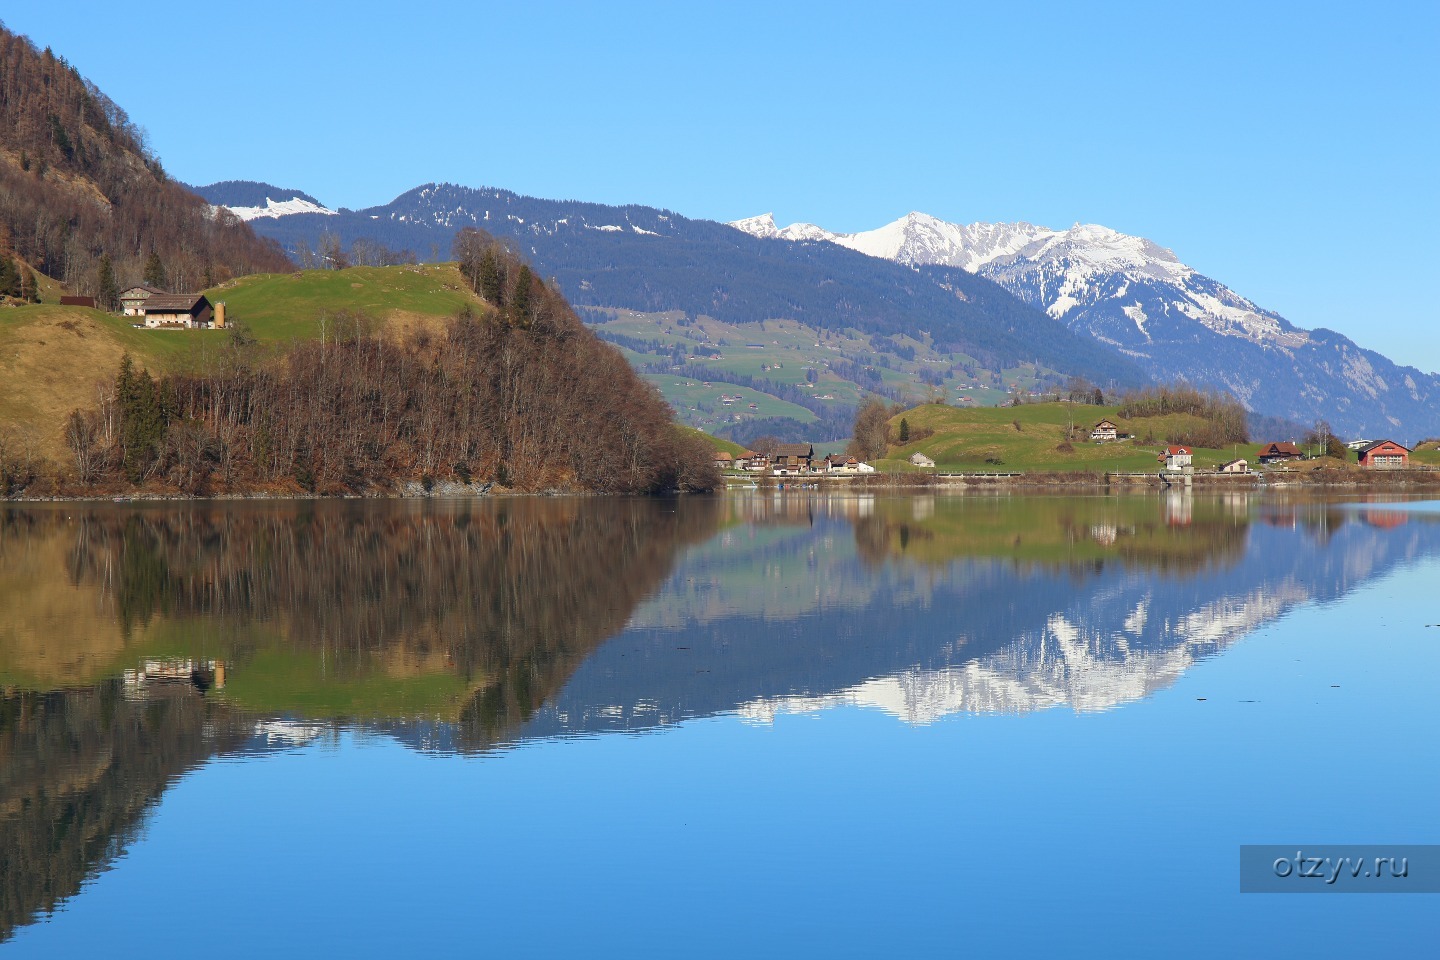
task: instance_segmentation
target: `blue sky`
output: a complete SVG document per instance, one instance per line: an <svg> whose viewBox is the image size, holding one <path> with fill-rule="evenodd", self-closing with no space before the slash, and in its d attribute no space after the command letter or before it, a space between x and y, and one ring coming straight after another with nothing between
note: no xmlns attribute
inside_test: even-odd
<svg viewBox="0 0 1440 960"><path fill-rule="evenodd" d="M1440 4L871 4L251 3L108 5L51 1L4 13L5 24L67 58L132 114L174 176L190 182L251 178L306 190L330 205L368 207L430 180L503 187L536 196L661 205L693 217L731 219L772 210L779 221L808 220L841 232L872 228L915 209L953 221L1024 220L1054 226L1091 221L1149 237L1201 270L1303 327L1329 326L1402 362L1440 371L1434 226L1440 217L1437 148L1440 144ZM149 69L172 53L177 70Z"/></svg>

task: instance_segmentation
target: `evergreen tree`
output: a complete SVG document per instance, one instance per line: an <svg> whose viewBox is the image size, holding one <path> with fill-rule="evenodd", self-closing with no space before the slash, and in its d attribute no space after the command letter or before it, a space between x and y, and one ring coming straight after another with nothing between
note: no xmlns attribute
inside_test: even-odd
<svg viewBox="0 0 1440 960"><path fill-rule="evenodd" d="M139 482L154 461L160 444L164 437L168 418L174 414L166 408L173 405L173 393L166 385L156 383L147 371L134 372L132 359L126 354L122 359L116 382L116 391L120 421L122 463L127 476L133 482Z"/></svg>
<svg viewBox="0 0 1440 960"><path fill-rule="evenodd" d="M899 427L899 441L901 445L907 444L910 439L910 428L908 423L908 419L902 418Z"/></svg>
<svg viewBox="0 0 1440 960"><path fill-rule="evenodd" d="M108 311L114 311L118 304L119 291L111 259L107 253L100 258L98 269L97 288L97 302L101 309Z"/></svg>
<svg viewBox="0 0 1440 960"><path fill-rule="evenodd" d="M510 305L512 323L517 326L528 326L531 297L531 289L533 282L533 274L528 265L523 265L519 270Z"/></svg>
<svg viewBox="0 0 1440 960"><path fill-rule="evenodd" d="M21 293L21 276L14 263L9 257L0 256L0 296L19 297Z"/></svg>
<svg viewBox="0 0 1440 960"><path fill-rule="evenodd" d="M482 256L479 267L478 291L483 299L498 307L503 306L501 302L502 290L502 283L498 259L493 249L489 249Z"/></svg>
<svg viewBox="0 0 1440 960"><path fill-rule="evenodd" d="M152 250L146 261L144 269L144 284L163 290L169 286L164 266L158 253Z"/></svg>

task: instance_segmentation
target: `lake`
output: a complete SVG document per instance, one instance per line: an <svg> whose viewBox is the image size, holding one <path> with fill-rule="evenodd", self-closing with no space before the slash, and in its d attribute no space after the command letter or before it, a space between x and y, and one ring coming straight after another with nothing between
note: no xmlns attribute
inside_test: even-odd
<svg viewBox="0 0 1440 960"><path fill-rule="evenodd" d="M1239 893L1240 844L1440 844L1440 512L1433 503L1348 503L1179 493L1114 497L745 494L689 499L543 498L455 501L11 505L0 511L0 954L15 957L201 955L785 956L1318 956L1434 949L1440 913L1436 894L1345 896Z"/></svg>

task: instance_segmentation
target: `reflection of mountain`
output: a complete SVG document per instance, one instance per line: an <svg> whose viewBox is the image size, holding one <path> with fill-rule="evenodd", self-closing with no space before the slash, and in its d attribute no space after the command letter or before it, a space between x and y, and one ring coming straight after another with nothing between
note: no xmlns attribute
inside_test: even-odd
<svg viewBox="0 0 1440 960"><path fill-rule="evenodd" d="M1440 551L1440 516L1232 499L763 496L717 500L522 500L465 504L307 504L10 510L0 519L0 863L0 936L66 897L128 842L169 781L216 755L300 747L348 727L387 734L420 750L477 751L529 739L655 727L691 717L732 711L756 719L838 705L872 706L914 723L958 712L1021 712L1055 706L1097 711L1145 696L1296 604L1333 599L1409 560Z"/></svg>
<svg viewBox="0 0 1440 960"><path fill-rule="evenodd" d="M818 518L813 537L759 544L749 562L736 562L745 543L712 544L692 555L676 582L639 610L630 629L587 659L558 698L524 729L528 738L601 730L641 730L692 716L735 710L755 717L844 703L870 705L919 723L953 712L1017 712L1065 704L1077 710L1104 710L1168 686L1196 660L1215 653L1300 603L1333 599L1409 560L1440 551L1440 523L1411 522L1395 528L1347 521L1346 513L1321 506L1244 507L1221 501L1196 501L1183 532L1164 523L1172 505L1150 499L986 501L942 498L927 517L909 522L908 548L897 534L880 540L897 549L877 552L873 531L917 507L911 500L881 501L853 527L856 550L843 550L847 522ZM791 617L755 616L738 603L727 570L781 569L798 609ZM1031 518L1002 518L1011 509Z"/></svg>

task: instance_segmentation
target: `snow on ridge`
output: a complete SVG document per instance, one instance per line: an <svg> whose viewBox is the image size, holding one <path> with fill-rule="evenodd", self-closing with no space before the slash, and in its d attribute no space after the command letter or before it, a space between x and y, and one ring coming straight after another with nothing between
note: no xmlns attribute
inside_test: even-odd
<svg viewBox="0 0 1440 960"><path fill-rule="evenodd" d="M326 215L337 215L336 211L297 197L287 200L277 201L267 196L264 206L235 206L227 207L233 214L243 220L248 221L263 218L277 219L283 216L311 213Z"/></svg>
<svg viewBox="0 0 1440 960"><path fill-rule="evenodd" d="M873 230L847 234L834 234L814 225L801 223L779 228L770 214L733 221L730 225L756 236L797 240L826 240L870 256L914 266L933 265L953 266L988 277L1018 294L1023 290L1040 293L1041 306L1050 316L1070 322L1102 306L1135 319L1126 308L1135 298L1125 299L1132 283L1161 287L1178 314L1221 334L1294 348L1307 340L1305 333L1286 329L1282 320L1180 261L1174 252L1145 238L1126 234L1099 224L1075 224L1063 231L1024 222L954 224L918 211ZM1150 334L1142 321L1135 325L1148 341Z"/></svg>

